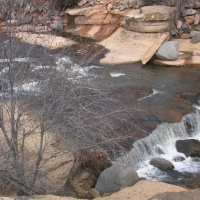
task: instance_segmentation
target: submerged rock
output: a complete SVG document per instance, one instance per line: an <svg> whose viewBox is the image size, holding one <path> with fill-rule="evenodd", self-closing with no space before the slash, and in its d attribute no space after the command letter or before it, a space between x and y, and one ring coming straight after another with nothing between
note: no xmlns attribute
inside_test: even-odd
<svg viewBox="0 0 200 200"><path fill-rule="evenodd" d="M186 159L182 156L177 156L173 158L173 161L178 162L180 162Z"/></svg>
<svg viewBox="0 0 200 200"><path fill-rule="evenodd" d="M150 162L151 166L152 164L153 166L159 168L157 169L165 170L170 169L168 170L173 170L175 168L173 164L169 161L163 158L152 158Z"/></svg>
<svg viewBox="0 0 200 200"><path fill-rule="evenodd" d="M181 95L182 98L186 101L192 105L200 105L200 93L196 93L198 94L189 94ZM198 57L200 53L200 52L193 52L197 54Z"/></svg>
<svg viewBox="0 0 200 200"><path fill-rule="evenodd" d="M139 178L137 172L130 166L123 164L118 163L104 170L100 175L95 186L96 189L101 193L109 193L116 192L120 190L120 187L126 187L134 185L135 183L139 181Z"/></svg>

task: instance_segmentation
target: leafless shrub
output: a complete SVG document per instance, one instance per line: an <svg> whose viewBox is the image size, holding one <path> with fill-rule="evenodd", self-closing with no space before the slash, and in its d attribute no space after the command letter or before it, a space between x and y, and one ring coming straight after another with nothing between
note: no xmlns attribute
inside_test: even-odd
<svg viewBox="0 0 200 200"><path fill-rule="evenodd" d="M1 91L0 102L0 176L4 186L0 190L4 194L8 192L9 188L7 184L12 186L12 190L16 190L18 195L42 194L46 192L45 187L52 188L50 191L58 191L62 188L57 187L53 181L48 179L48 171L45 167L49 160L57 155L54 138L59 138L59 150L73 153L75 157L86 156L81 161L82 166L92 169L96 169L96 177L107 164L100 165L96 162L99 154L105 161L105 155L110 158L114 159L120 152L124 151L124 141L135 133L123 134L120 128L123 125L128 132L130 124L128 120L132 117L131 112L133 108L127 108L119 101L109 96L108 90L98 87L97 80L84 79L80 78L79 72L86 68L67 60L63 55L68 51L67 47L58 55L52 55L46 47L38 46L36 40L31 42L31 44L22 43L15 39L16 34L15 29L11 23L7 23L7 36L1 40L0 51L0 89ZM52 37L41 34L43 44L53 42ZM40 61L40 65L34 63L35 56ZM10 0L8 6L12 7L12 0ZM27 40L31 38L31 34L28 35ZM83 154L78 154L81 152L88 152ZM92 156L92 160L87 157Z"/></svg>

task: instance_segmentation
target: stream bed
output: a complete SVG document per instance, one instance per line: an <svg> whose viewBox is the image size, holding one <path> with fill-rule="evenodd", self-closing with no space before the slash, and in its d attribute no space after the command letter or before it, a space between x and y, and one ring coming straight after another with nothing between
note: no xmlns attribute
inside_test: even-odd
<svg viewBox="0 0 200 200"><path fill-rule="evenodd" d="M29 45L20 43L21 46L13 59L13 66L23 65L28 66L30 72L52 69L61 70L66 70L65 65L71 64L72 68L68 69L68 74L72 81L80 80L95 81L100 89L109 89L109 96L116 99L122 103L127 107L131 106L135 108L132 112L134 116L132 123L140 128L142 131L134 132L133 141L140 141L141 138L147 138L151 136L153 131L156 132L155 141L158 139L158 143L153 144L161 147L165 153L164 157L172 160L173 156L178 154L173 147L176 139L187 138L195 138L200 140L200 129L195 129L194 134L189 136L184 135L184 129L179 136L167 130L163 130L168 128L171 130L171 126L182 126L181 124L188 114L194 115L198 122L196 127L199 127L199 113L198 108L185 101L182 96L186 94L196 94L200 92L200 68L187 66L180 67L158 66L149 64L144 66L140 63L123 65L119 65L101 66L98 61L103 56L96 53L99 50L106 53L106 50L102 50L97 44L96 49L92 42L88 43L83 42L73 48L73 56L71 51L56 50L49 52L48 59L44 59L44 49L39 46L33 46L30 54L27 50ZM170 175L160 171L152 166L148 164L150 157L155 156L152 152L145 157L146 153L144 149L137 155L146 159L138 162L136 166L131 158L130 153L124 156L121 160L133 166L138 172L139 176L148 179L162 181L182 185L191 185L193 180L197 182L200 178L200 161L187 158L185 163L179 164L175 163L175 168L178 172L174 175ZM21 88L27 92L37 85L37 79L26 73L26 80ZM0 59L1 77L8 71L6 64L8 61L1 55ZM89 59L85 55L84 48L85 46L91 53L94 48L98 59L91 59L95 56L92 54ZM161 128L166 136L164 143L162 139L165 136L158 136L162 133ZM129 127L129 131L136 131L133 127ZM183 173L181 177L176 174ZM18 45L20 42L14 39ZM8 98L5 91L4 96ZM83 53L85 57L79 55ZM6 45L6 36L4 41ZM132 149L132 143L129 149ZM151 147L152 143L147 149ZM135 150L133 148L130 152Z"/></svg>

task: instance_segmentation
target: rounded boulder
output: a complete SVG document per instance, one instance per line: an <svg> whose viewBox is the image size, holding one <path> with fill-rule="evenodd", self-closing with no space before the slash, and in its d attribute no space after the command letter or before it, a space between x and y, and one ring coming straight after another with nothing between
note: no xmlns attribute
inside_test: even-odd
<svg viewBox="0 0 200 200"><path fill-rule="evenodd" d="M176 60L178 58L179 54L179 43L175 41L170 41L163 43L157 51L155 55L157 55L155 56L161 60L169 61L172 60Z"/></svg>
<svg viewBox="0 0 200 200"><path fill-rule="evenodd" d="M173 164L169 161L163 158L157 157L159 158L152 158L150 162L150 164L154 166L155 167L156 167L161 170L169 170L167 169L172 170L175 168Z"/></svg>
<svg viewBox="0 0 200 200"><path fill-rule="evenodd" d="M116 192L120 190L120 187L128 187L133 185L140 180L139 179L137 172L130 166L125 165L127 164L122 164L118 163L104 170L100 175L95 186L95 190L96 188L101 194L106 193L111 193Z"/></svg>

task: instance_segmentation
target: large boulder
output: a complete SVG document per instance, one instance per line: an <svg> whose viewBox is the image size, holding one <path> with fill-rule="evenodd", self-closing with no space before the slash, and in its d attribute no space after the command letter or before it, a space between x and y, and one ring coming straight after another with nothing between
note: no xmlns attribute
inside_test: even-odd
<svg viewBox="0 0 200 200"><path fill-rule="evenodd" d="M167 60L165 61L172 60L176 60L178 58L179 54L179 43L175 41L169 41L164 43L163 43L158 50L155 55L156 55L156 57L162 60Z"/></svg>
<svg viewBox="0 0 200 200"><path fill-rule="evenodd" d="M156 33L167 32L172 28L175 14L175 8L162 5L155 5L153 6L147 6L143 7L140 9L133 9L126 14L125 17L125 29L137 32Z"/></svg>
<svg viewBox="0 0 200 200"><path fill-rule="evenodd" d="M164 170L169 170L167 169L172 170L175 168L173 164L169 161L163 158L157 157L159 158L152 158L150 162L151 166L152 164L153 166L158 168L159 169Z"/></svg>
<svg viewBox="0 0 200 200"><path fill-rule="evenodd" d="M200 153L200 141L195 139L188 139L184 140L177 140L176 143L176 147L177 151L185 154L185 156L198 157L199 157Z"/></svg>
<svg viewBox="0 0 200 200"><path fill-rule="evenodd" d="M126 187L134 185L135 183L139 181L139 178L137 172L130 166L128 166L124 164L117 163L103 171L100 175L95 186L96 189L101 193L109 193L116 192L120 190L120 187Z"/></svg>

